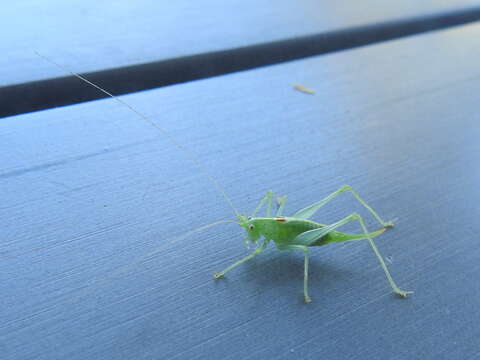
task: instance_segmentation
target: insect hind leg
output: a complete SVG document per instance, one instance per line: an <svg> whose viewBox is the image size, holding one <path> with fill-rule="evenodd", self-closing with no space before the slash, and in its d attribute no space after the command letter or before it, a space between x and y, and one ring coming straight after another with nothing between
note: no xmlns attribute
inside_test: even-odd
<svg viewBox="0 0 480 360"><path fill-rule="evenodd" d="M296 212L293 216L298 218L307 219L314 215L319 209L328 203L342 193L350 191L354 197L361 203L384 228L390 228L394 226L393 222L386 222L374 211L372 207L368 205L350 185L344 185L337 190L316 203L312 204L307 207Z"/></svg>
<svg viewBox="0 0 480 360"><path fill-rule="evenodd" d="M321 228L308 231L298 235L293 241L294 242L293 246L300 246L302 247L311 246L318 240L329 233L350 222L357 220L360 224L364 236L368 241L381 265L382 268L393 291L400 296L404 297L413 292L402 290L396 285L378 249L369 234L364 221L360 215L354 213L333 224Z"/></svg>
<svg viewBox="0 0 480 360"><path fill-rule="evenodd" d="M353 188L349 185L343 185L338 191L342 192L346 192L349 191L362 206L364 206L381 225L385 228L391 228L395 225L392 221L386 222L374 211L372 207L367 204ZM363 218L362 221L363 223Z"/></svg>
<svg viewBox="0 0 480 360"><path fill-rule="evenodd" d="M402 297L407 297L407 295L413 293L413 291L406 291L402 290L397 286L392 277L387 267L383 258L375 244L373 240L369 237L367 228L363 219L360 215L354 213L354 219L359 221L361 227L364 234L376 256L379 261L382 268L393 291Z"/></svg>

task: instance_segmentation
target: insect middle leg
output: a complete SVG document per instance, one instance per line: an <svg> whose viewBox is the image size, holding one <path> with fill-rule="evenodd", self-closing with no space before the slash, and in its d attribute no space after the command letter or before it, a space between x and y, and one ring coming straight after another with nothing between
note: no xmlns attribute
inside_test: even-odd
<svg viewBox="0 0 480 360"><path fill-rule="evenodd" d="M278 206L276 214L277 217L282 215L284 210L285 204L287 200L287 196L282 196L277 198L277 204Z"/></svg>
<svg viewBox="0 0 480 360"><path fill-rule="evenodd" d="M259 203L255 209L251 217L255 217L265 203L267 203L266 216L267 217L271 217L272 213L273 193L270 189L266 194ZM277 201L277 210L275 216L281 216L283 212L285 204L287 200L287 196L281 196L276 199Z"/></svg>
<svg viewBox="0 0 480 360"><path fill-rule="evenodd" d="M300 250L304 252L304 301L307 303L311 302L311 298L309 297L308 290L308 279L309 257L309 250L307 246L297 245L289 245L284 248L287 250Z"/></svg>
<svg viewBox="0 0 480 360"><path fill-rule="evenodd" d="M259 203L255 209L252 215L252 217L255 217L258 212L266 202L267 204L266 216L269 217L271 216L272 203L273 193L271 190L269 190Z"/></svg>

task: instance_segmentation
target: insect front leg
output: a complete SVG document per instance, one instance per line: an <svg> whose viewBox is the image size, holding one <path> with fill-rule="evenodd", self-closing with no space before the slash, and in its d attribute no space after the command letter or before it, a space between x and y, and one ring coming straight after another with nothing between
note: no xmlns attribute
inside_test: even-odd
<svg viewBox="0 0 480 360"><path fill-rule="evenodd" d="M289 245L284 248L287 250L300 250L304 252L304 300L307 304L308 303L312 301L308 293L308 278L309 256L309 250L307 246L297 245Z"/></svg>
<svg viewBox="0 0 480 360"><path fill-rule="evenodd" d="M241 259L233 264L229 266L225 269L223 271L214 273L214 279L218 279L222 277L229 271L235 268L245 262L251 259L262 252L266 247L268 243L266 239L263 244L259 247L251 254Z"/></svg>

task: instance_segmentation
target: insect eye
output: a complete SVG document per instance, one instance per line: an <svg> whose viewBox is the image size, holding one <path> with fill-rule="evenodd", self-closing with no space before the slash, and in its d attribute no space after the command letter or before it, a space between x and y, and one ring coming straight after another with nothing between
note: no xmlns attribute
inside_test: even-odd
<svg viewBox="0 0 480 360"><path fill-rule="evenodd" d="M253 230L254 229L254 225L251 224L248 226L249 230Z"/></svg>

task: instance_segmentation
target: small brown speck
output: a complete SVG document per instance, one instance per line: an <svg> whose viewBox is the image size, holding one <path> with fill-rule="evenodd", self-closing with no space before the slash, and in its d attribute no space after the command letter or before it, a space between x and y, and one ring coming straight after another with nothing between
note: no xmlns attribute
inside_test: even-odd
<svg viewBox="0 0 480 360"><path fill-rule="evenodd" d="M297 90L306 94L310 94L311 95L315 94L315 90L307 88L301 85L297 84L293 85L293 88Z"/></svg>

